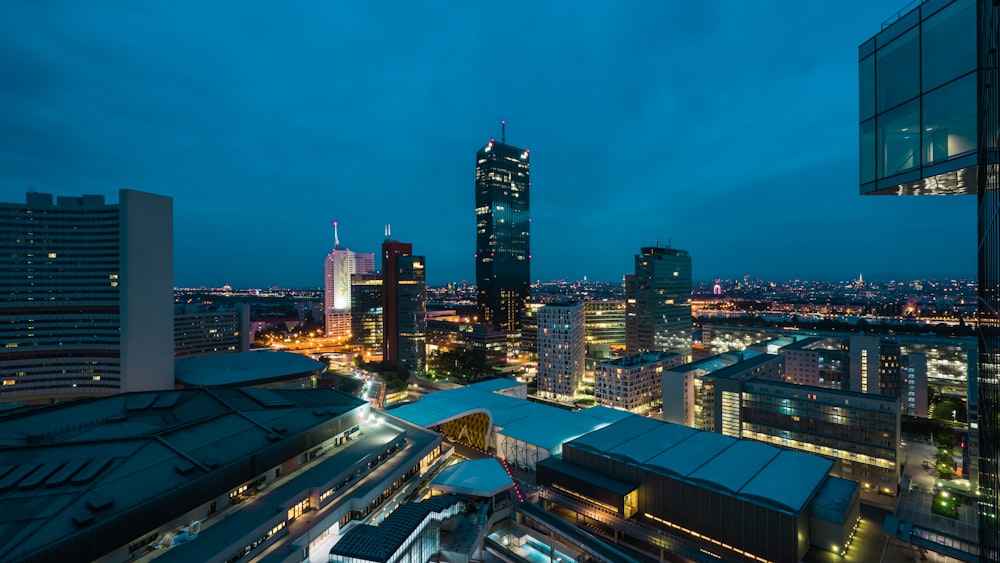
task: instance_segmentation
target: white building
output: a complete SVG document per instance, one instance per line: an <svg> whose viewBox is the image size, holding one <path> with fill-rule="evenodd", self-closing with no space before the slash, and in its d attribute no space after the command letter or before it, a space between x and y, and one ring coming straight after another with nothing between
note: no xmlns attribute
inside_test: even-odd
<svg viewBox="0 0 1000 563"><path fill-rule="evenodd" d="M594 391L596 404L624 410L641 415L662 403L662 375L664 370L684 364L686 359L679 354L670 352L648 352L604 361L597 364L595 368L595 376Z"/></svg>
<svg viewBox="0 0 1000 563"><path fill-rule="evenodd" d="M346 337L350 335L351 327L350 309L351 305L351 282L353 274L366 274L374 272L374 253L360 254L341 247L337 230L337 222L334 222L335 232L335 247L324 261L324 306L325 332L327 337Z"/></svg>
<svg viewBox="0 0 1000 563"><path fill-rule="evenodd" d="M585 350L585 322L584 307L582 303L569 302L565 303L548 304L538 310L538 359L537 392L540 397L563 400L572 400L582 383L584 372Z"/></svg>
<svg viewBox="0 0 1000 563"><path fill-rule="evenodd" d="M172 198L123 189L116 204L106 204L103 196L66 197L29 191L24 204L0 203L0 271L0 301L8 314L0 339L0 400L41 400L110 394L125 391L148 391L172 389L174 347Z"/></svg>

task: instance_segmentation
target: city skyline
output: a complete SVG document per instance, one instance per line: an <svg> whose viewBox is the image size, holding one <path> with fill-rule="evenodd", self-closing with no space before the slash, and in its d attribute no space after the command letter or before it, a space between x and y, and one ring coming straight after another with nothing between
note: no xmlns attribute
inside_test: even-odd
<svg viewBox="0 0 1000 563"><path fill-rule="evenodd" d="M500 120L507 119L507 140L532 151L532 279L620 280L639 247L670 243L691 252L694 278L838 279L864 272L866 279L975 277L975 198L858 198L857 73L853 50L871 35L870 21L884 21L904 6L897 0L816 5L799 3L593 6L586 10L527 5L500 13L481 5L424 13L406 4L390 10L310 4L280 13L249 4L235 17L223 8L198 6L195 19L181 6L9 5L0 21L0 58L10 86L0 97L0 183L5 201L21 201L27 188L60 195L113 194L122 187L171 196L175 204L175 286L321 286L323 273L317 261L334 247L332 221L340 221L342 245L356 252L375 252L386 224L427 256L428 284L474 279L473 151L500 135ZM488 53L504 65L482 64ZM495 80L499 68L511 79Z"/></svg>

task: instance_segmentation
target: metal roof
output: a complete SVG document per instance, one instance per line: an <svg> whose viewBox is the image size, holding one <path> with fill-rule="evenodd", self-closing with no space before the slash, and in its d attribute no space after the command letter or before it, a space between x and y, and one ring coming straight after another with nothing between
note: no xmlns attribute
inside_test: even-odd
<svg viewBox="0 0 1000 563"><path fill-rule="evenodd" d="M378 526L359 525L347 531L330 551L330 555L361 559L369 561L382 562L388 561L403 545L406 539L427 520L433 518L442 519L448 511L457 505L464 506L460 497L453 495L442 495L432 497L420 502L403 504L394 511Z"/></svg>
<svg viewBox="0 0 1000 563"><path fill-rule="evenodd" d="M269 350L225 353L179 359L174 362L175 381L190 387L235 387L260 384L290 379L297 379L320 373L326 369L326 365L301 354L289 352Z"/></svg>
<svg viewBox="0 0 1000 563"><path fill-rule="evenodd" d="M7 468L0 477L0 561L43 556L47 549L61 549L58 545L87 545L100 553L79 552L82 559L97 557L133 539L106 546L90 536L93 527L112 523L122 531L138 524L137 518L121 516L139 513L148 517L170 498L173 506L183 506L190 495L193 508L206 500L201 492L209 482L224 488L216 494L224 494L231 468L240 463L252 465L251 459L301 453L292 439L333 423L339 416L366 411L368 403L329 389L271 391L275 404L268 406L237 389L208 389L125 394L54 404L34 409L0 412L0 459ZM182 515L156 514L165 521ZM110 544L117 540L101 537Z"/></svg>
<svg viewBox="0 0 1000 563"><path fill-rule="evenodd" d="M439 472L431 482L431 489L452 493L456 493L482 497L492 497L503 491L513 487L513 480L496 458L485 458L476 460L470 460L450 465Z"/></svg>
<svg viewBox="0 0 1000 563"><path fill-rule="evenodd" d="M811 454L783 449L754 441L734 438L711 432L695 430L681 425L631 415L630 417L597 430L568 443L566 447L580 449L640 467L646 470L715 490L756 504L798 515L825 481L833 465L832 461Z"/></svg>

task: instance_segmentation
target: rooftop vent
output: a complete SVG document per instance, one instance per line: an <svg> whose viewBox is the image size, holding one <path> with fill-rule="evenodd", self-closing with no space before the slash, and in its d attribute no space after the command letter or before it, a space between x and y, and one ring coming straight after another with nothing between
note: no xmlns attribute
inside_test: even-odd
<svg viewBox="0 0 1000 563"><path fill-rule="evenodd" d="M195 467L192 463L185 461L179 463L174 466L174 470L181 475L185 475L193 471Z"/></svg>
<svg viewBox="0 0 1000 563"><path fill-rule="evenodd" d="M109 458L105 458L105 459L93 460L84 468L71 479L71 483L77 485L87 483L93 479L113 461Z"/></svg>
<svg viewBox="0 0 1000 563"><path fill-rule="evenodd" d="M242 389L242 392L259 404L267 408L290 407L296 406L295 404L269 389L259 388Z"/></svg>
<svg viewBox="0 0 1000 563"><path fill-rule="evenodd" d="M79 512L72 517L72 521L76 526L82 527L87 525L94 521L94 517L92 513L86 512Z"/></svg>
<svg viewBox="0 0 1000 563"><path fill-rule="evenodd" d="M96 496L87 500L87 506L91 511L98 512L111 507L114 500L106 497Z"/></svg>

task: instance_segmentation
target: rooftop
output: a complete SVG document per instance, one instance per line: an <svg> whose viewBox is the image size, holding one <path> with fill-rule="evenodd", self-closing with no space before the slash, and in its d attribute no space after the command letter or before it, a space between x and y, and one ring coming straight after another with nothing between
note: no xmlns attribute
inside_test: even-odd
<svg viewBox="0 0 1000 563"><path fill-rule="evenodd" d="M264 463L295 448L292 439L356 409L367 409L366 403L333 390L202 389L124 394L0 412L0 560L15 560L69 544L89 533L92 527L111 523L125 535L150 518L129 517L134 525L128 526L119 515L152 514L170 497L173 507L184 504L183 491L210 482L223 481L230 465L255 455ZM103 555L80 552L81 559Z"/></svg>
<svg viewBox="0 0 1000 563"><path fill-rule="evenodd" d="M319 373L326 369L326 365L301 354L280 351L263 350L257 351L215 354L175 360L174 369L176 381L190 387L228 387L254 385L307 376L314 373Z"/></svg>
<svg viewBox="0 0 1000 563"><path fill-rule="evenodd" d="M555 452L563 443L630 415L626 412L599 406L574 412L493 392L519 383L510 380L492 380L450 390L440 391L426 395L417 402L393 409L391 414L411 423L426 428L479 411L488 412L495 427L505 436ZM512 381L512 384L498 383L504 381Z"/></svg>
<svg viewBox="0 0 1000 563"><path fill-rule="evenodd" d="M712 432L699 431L683 426L633 415L627 418L585 435L569 443L567 447L582 449L638 466L650 471L693 483L757 504L795 515L800 514L806 504L816 493L834 464L823 457L787 450L761 443L733 438Z"/></svg>
<svg viewBox="0 0 1000 563"><path fill-rule="evenodd" d="M431 483L432 489L451 493L455 493L481 497L492 497L503 491L513 487L513 482L498 460L494 458L485 458L476 460L469 460L451 465L441 470Z"/></svg>
<svg viewBox="0 0 1000 563"><path fill-rule="evenodd" d="M388 561L403 545L406 540L425 520L436 515L439 519L443 519L448 511L457 505L462 505L461 498L453 495L442 495L432 497L420 502L403 504L394 511L379 526L359 525L347 531L344 535L330 551L331 555L381 562Z"/></svg>

